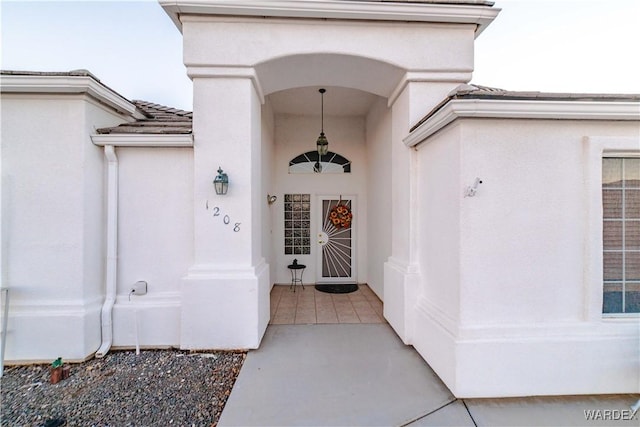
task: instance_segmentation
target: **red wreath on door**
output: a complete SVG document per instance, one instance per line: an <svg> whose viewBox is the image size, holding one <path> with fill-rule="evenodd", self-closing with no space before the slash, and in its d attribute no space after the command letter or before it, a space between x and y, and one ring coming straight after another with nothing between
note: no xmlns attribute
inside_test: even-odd
<svg viewBox="0 0 640 427"><path fill-rule="evenodd" d="M341 200L336 206L331 209L329 216L331 223L337 228L350 228L353 215L351 211L346 205L343 205Z"/></svg>

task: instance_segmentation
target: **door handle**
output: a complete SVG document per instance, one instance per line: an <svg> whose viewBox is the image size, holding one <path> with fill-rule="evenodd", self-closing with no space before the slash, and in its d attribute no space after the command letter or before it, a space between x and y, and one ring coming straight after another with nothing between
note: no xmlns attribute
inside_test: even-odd
<svg viewBox="0 0 640 427"><path fill-rule="evenodd" d="M318 241L319 245L320 244L324 243L324 241Z"/></svg>

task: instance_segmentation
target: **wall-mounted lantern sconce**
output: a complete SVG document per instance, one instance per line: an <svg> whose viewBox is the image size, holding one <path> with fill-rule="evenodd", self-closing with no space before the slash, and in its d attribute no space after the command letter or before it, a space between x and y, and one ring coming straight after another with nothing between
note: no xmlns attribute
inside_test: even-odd
<svg viewBox="0 0 640 427"><path fill-rule="evenodd" d="M219 166L218 171L218 175L215 178L213 182L215 190L217 195L223 195L227 194L229 181L228 176Z"/></svg>
<svg viewBox="0 0 640 427"><path fill-rule="evenodd" d="M272 195L267 194L267 201L269 205L270 205L276 202L278 196Z"/></svg>

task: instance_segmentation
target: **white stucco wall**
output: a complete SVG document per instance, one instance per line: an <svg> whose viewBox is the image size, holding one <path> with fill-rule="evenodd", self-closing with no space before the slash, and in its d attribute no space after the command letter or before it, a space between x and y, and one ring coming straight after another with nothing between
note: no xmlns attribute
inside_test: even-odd
<svg viewBox="0 0 640 427"><path fill-rule="evenodd" d="M267 199L260 181L262 177L262 112L260 98L249 78L208 78L194 78L194 117L193 124L194 146L194 261L183 280L181 289L180 346L185 349L221 349L258 348L269 320L269 271L264 259L262 241L264 220L261 210ZM227 195L216 195L212 183L219 165L229 175L229 189Z"/></svg>
<svg viewBox="0 0 640 427"><path fill-rule="evenodd" d="M182 279L193 262L193 150L189 148L132 148L117 148L119 168L118 255L117 299L113 311L114 347L131 347L136 345L136 315L139 346L179 346L180 294ZM148 293L142 296L129 296L132 286L136 281L147 281Z"/></svg>
<svg viewBox="0 0 640 427"><path fill-rule="evenodd" d="M193 16L181 16L184 40L184 61L190 74L220 73L220 67L235 73L240 67L255 66L265 95L284 89L322 84L355 88L387 97L392 94L408 69L417 73L412 77L429 75L432 81L448 76L449 80L470 81L473 65L473 43L476 26L467 24L453 25L426 23L358 22L353 21L235 17ZM207 67L216 63L216 70ZM242 48L230 49L231 45Z"/></svg>
<svg viewBox="0 0 640 427"><path fill-rule="evenodd" d="M598 172L603 146L591 147L587 136L605 135L612 140L621 139L614 149L639 150L638 122L618 122L530 120L464 120L459 120L418 147L420 193L425 196L419 207L421 269L423 277L416 314L415 346L457 397L477 397L560 394L629 393L639 391L640 332L637 316L615 319L603 319L601 273L588 249L601 239L601 232L592 225L598 222L591 198L600 194ZM463 197L464 188L472 184L477 177L483 180L475 197Z"/></svg>
<svg viewBox="0 0 640 427"><path fill-rule="evenodd" d="M367 245L368 249L366 262L367 274L367 283L376 294L382 299L384 298L384 265L391 253L391 235L392 231L391 208L390 204L392 188L390 176L391 164L391 110L387 108L385 99L379 98L371 108L366 119L366 154L368 195L367 212Z"/></svg>
<svg viewBox="0 0 640 427"><path fill-rule="evenodd" d="M103 297L104 254L103 211L104 177L102 150L92 144L89 135L98 127L112 126L124 122L126 118L85 95L32 95L2 93L2 205L3 275L10 293L10 302L6 354L7 361L51 360L59 356L71 361L87 358L100 344L100 310Z"/></svg>
<svg viewBox="0 0 640 427"><path fill-rule="evenodd" d="M307 266L304 275L306 283L314 283L317 271L316 265L319 246L313 237L321 226L316 197L324 195L333 196L345 195L356 196L357 209L354 213L353 226L356 232L355 253L357 261L357 281L365 284L367 280L367 189L367 171L365 135L365 117L325 117L324 122L325 133L329 142L329 150L337 153L352 161L350 174L289 174L288 169L289 161L302 153L316 149L316 140L319 133L320 117L287 115L278 115L275 122L275 137L276 141L273 167L275 188L277 188L279 199L271 208L273 215L273 233L275 257L275 270L274 283L290 283L291 276L287 267L295 257L298 262ZM311 194L311 255L284 255L284 194L301 194Z"/></svg>
<svg viewBox="0 0 640 427"><path fill-rule="evenodd" d="M276 203L283 203L283 196L278 193L273 182L274 170L273 166L275 161L274 156L275 144L274 140L275 126L275 119L271 104L268 99L263 106L261 115L262 125L261 147L262 159L261 195L262 199L261 211L263 220L262 225L262 255L269 267L269 285L273 286L276 269L274 241L273 227L274 229L274 220L273 209L276 205L267 203L267 195L276 196L278 199Z"/></svg>
<svg viewBox="0 0 640 427"><path fill-rule="evenodd" d="M405 137L409 134L411 127L436 106L455 86L455 82L431 82L420 81L408 84L396 98L392 105L391 126L391 174L392 190L390 199L391 203L391 220L393 225L391 236L391 254L384 266L384 316L406 345L414 343L413 335L415 308L419 293L419 286L422 281L418 237L418 225L421 219L417 204L425 196L420 187L417 175L419 167L418 154L412 149L408 149L404 142Z"/></svg>
<svg viewBox="0 0 640 427"><path fill-rule="evenodd" d="M455 349L449 335L454 334L460 315L460 290L458 285L461 277L460 266L460 172L460 126L451 126L432 141L420 147L417 154L418 165L416 182L417 190L417 252L419 268L422 273L418 299L414 299L413 304L406 307L408 311L415 311L415 324L412 329L414 333L412 344L425 358L441 377L456 378L455 366L452 362L455 358Z"/></svg>

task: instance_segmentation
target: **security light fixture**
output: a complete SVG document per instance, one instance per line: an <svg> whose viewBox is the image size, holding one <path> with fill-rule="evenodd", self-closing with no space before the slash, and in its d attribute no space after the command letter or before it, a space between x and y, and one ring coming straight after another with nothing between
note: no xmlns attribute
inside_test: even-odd
<svg viewBox="0 0 640 427"><path fill-rule="evenodd" d="M321 95L321 132L316 142L317 146L317 151L320 157L328 153L328 141L324 133L323 128L323 109L324 111L323 102L323 96L327 89L321 88L319 91ZM320 170L317 171L320 172Z"/></svg>
<svg viewBox="0 0 640 427"><path fill-rule="evenodd" d="M215 190L217 195L223 195L227 194L229 182L228 175L219 167L217 171L218 173L213 182Z"/></svg>

